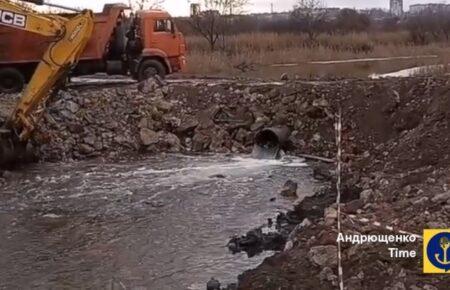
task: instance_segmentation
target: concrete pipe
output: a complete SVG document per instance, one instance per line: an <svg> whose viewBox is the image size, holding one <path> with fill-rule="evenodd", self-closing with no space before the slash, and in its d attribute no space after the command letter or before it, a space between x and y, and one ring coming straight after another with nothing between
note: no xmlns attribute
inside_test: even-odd
<svg viewBox="0 0 450 290"><path fill-rule="evenodd" d="M277 159L281 157L281 152L289 138L291 133L289 128L285 127L275 127L267 128L263 129L256 134L254 141L254 146L252 154L253 157L259 159Z"/></svg>

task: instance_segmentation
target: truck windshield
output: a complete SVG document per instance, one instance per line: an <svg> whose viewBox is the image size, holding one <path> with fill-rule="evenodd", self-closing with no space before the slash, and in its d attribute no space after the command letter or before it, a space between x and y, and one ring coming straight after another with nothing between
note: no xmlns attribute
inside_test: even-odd
<svg viewBox="0 0 450 290"><path fill-rule="evenodd" d="M154 30L156 32L172 32L173 25L171 20L167 19L159 19L155 21L155 25Z"/></svg>

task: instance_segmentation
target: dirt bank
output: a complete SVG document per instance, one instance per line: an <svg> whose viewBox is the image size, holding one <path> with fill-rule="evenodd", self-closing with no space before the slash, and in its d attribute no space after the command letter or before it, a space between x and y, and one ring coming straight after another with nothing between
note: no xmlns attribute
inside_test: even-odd
<svg viewBox="0 0 450 290"><path fill-rule="evenodd" d="M448 127L450 106L448 80L417 78L405 80L390 80L374 83L366 83L364 89L358 88L349 95L328 94L324 98L334 106L340 102L344 115L344 159L346 163L344 195L343 218L343 233L348 234L390 234L404 231L421 235L424 228L448 228L450 201L448 187L450 178L448 137L450 132ZM291 214L305 218L305 208L322 211L320 215L309 214L307 224L298 228L292 239L293 243L284 252L269 258L257 269L245 273L240 277L239 289L329 289L337 286L336 243L335 205L307 201L298 206ZM423 275L422 270L422 244L419 240L415 243L354 245L344 243L343 256L344 283L347 289L449 289L450 281L443 276ZM419 258L390 258L388 247L396 247L417 251ZM323 134L329 144L332 140L331 135ZM361 188L358 196L349 189ZM317 194L315 198L318 202L322 196ZM328 192L333 200L335 195Z"/></svg>
<svg viewBox="0 0 450 290"><path fill-rule="evenodd" d="M449 162L450 154L448 121L450 105L448 80L443 78L408 78L369 81L363 80L308 83L302 82L291 82L283 84L258 84L254 82L233 82L211 85L205 83L165 85L153 80L145 84L106 88L80 88L59 93L59 100L51 104L35 138L42 160L68 160L94 157L119 158L139 153L170 152L251 152L253 135L264 126L288 125L293 132L288 149L289 154L307 153L333 159L336 151L334 125L334 116L339 106L343 108L344 184L344 212L343 229L346 234L389 233L384 226L419 234L426 228L448 228L450 201L448 186L450 178ZM331 186L299 206L290 215L291 229L296 228L295 234L289 233L286 251L269 258L257 269L244 273L239 279L239 289L328 289L337 285L335 212L333 208L335 193ZM388 244L357 245L345 244L343 255L345 285L350 289L449 289L450 282L441 276L427 276L422 274L420 258L396 260L389 257ZM417 242L399 247L415 249L421 255L421 243ZM322 176L321 170L317 169L317 175Z"/></svg>

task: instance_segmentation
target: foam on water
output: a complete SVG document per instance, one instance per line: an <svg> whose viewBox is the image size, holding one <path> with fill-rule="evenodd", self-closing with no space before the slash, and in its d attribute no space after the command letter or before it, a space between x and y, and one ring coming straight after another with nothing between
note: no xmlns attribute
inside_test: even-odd
<svg viewBox="0 0 450 290"><path fill-rule="evenodd" d="M148 174L156 174L175 173L189 171L208 171L212 176L211 172L219 170L220 171L229 171L237 169L252 169L256 168L272 166L291 167L302 167L307 166L304 159L296 157L290 156L286 156L280 159L257 159L249 157L234 157L226 161L220 161L215 164L208 163L203 166L187 167L168 169L159 170L146 167L140 167L135 171L129 173L133 175Z"/></svg>
<svg viewBox="0 0 450 290"><path fill-rule="evenodd" d="M235 157L225 160L221 160L214 164L210 162L193 166L189 166L169 169L153 169L151 165L139 168L133 171L124 173L118 173L117 177L142 177L154 175L154 186L160 186L169 185L184 186L208 180L215 176L224 176L226 181L229 178L236 178L242 175L255 174L259 174L274 167L303 167L307 166L304 159L290 156L286 156L278 160L268 160L256 159L249 157Z"/></svg>
<svg viewBox="0 0 450 290"><path fill-rule="evenodd" d="M373 74L369 76L369 78L374 79L379 79L392 77L393 78L398 78L409 77L418 75L432 71L440 70L441 69L445 67L442 65L428 65L426 66L422 66L410 68L394 72L383 74Z"/></svg>

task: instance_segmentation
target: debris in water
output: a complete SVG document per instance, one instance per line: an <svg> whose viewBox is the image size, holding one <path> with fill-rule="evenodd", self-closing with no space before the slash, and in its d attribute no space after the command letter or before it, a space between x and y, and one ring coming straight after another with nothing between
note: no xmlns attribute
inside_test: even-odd
<svg viewBox="0 0 450 290"><path fill-rule="evenodd" d="M221 285L220 282L213 277L212 277L210 281L208 281L207 286L207 290L220 290Z"/></svg>
<svg viewBox="0 0 450 290"><path fill-rule="evenodd" d="M214 178L221 179L225 179L226 177L225 175L221 174L216 174L209 176L209 178L214 179Z"/></svg>
<svg viewBox="0 0 450 290"><path fill-rule="evenodd" d="M280 193L282 196L287 197L297 197L297 193L298 185L297 183L291 180L288 180L283 187Z"/></svg>

